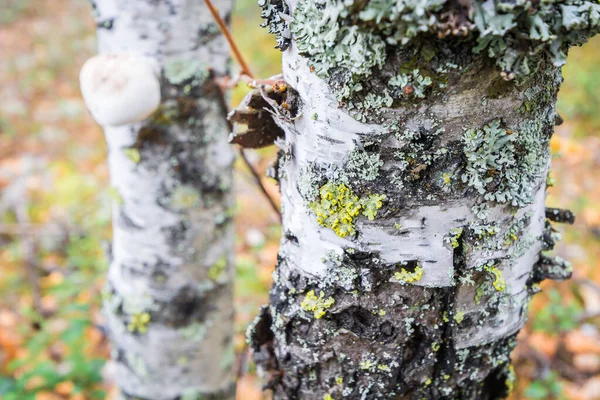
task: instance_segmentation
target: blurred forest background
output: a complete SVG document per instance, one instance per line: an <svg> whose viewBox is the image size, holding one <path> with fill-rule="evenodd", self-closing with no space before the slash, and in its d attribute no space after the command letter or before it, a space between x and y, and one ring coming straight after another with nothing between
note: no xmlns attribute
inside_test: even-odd
<svg viewBox="0 0 600 400"><path fill-rule="evenodd" d="M89 3L83 0L0 0L0 400L76 400L114 398L114 390L105 372L109 350L99 313L104 275L108 265L103 252L110 238L110 200L105 146L102 132L86 111L78 86L78 71L85 60L95 53L95 33ZM552 139L554 187L549 190L549 206L573 209L578 216L575 226L561 226L564 238L555 251L574 265L574 279L563 283L545 282L531 305L527 327L521 332L514 358L517 380L513 399L600 399L600 153L600 36L585 46L571 51L559 100L559 111L565 120ZM236 172L238 209L237 232L236 344L241 377L238 386L238 398L245 400L261 399L260 383L246 354L244 331L262 303L266 302L271 275L276 259L280 230L277 218L253 184L249 173L238 160ZM258 26L261 22L255 0L238 0L232 22L234 35L257 77L267 77L280 72L280 53L273 49L274 39ZM249 156L262 174L275 157L276 148L249 152ZM276 197L278 192L273 182L265 178L265 186ZM238 88L232 102L239 102L246 89Z"/></svg>

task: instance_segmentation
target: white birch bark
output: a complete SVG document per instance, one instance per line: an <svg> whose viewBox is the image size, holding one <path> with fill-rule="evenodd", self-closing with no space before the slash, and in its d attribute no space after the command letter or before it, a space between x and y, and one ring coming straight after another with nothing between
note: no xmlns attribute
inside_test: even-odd
<svg viewBox="0 0 600 400"><path fill-rule="evenodd" d="M228 130L221 93L211 77L226 73L229 53L228 46L202 0L97 0L92 3L97 26L99 53L134 55L149 60L160 78L162 104L154 114L139 123L104 127L108 148L112 190L115 196L113 212L113 241L104 307L111 340L115 379L123 398L163 400L212 398L217 399L233 398L234 389L232 327L233 322L232 287L233 276L232 175L233 153L227 142ZM227 0L216 0L215 4L227 20L233 3Z"/></svg>
<svg viewBox="0 0 600 400"><path fill-rule="evenodd" d="M283 47L283 76L290 88L285 105L277 106L276 121L285 132L279 169L283 214L283 235L269 303L249 330L249 341L277 399L385 399L493 399L507 396L514 380L509 362L517 331L525 324L528 303L540 280L550 277L562 280L571 274L568 265L540 254L554 243L544 204L550 157L549 144L556 118L555 101L561 78L558 49L567 49L566 32L575 27L550 6L539 10L501 1L420 2L383 0L377 2L276 0L263 2L263 16ZM527 46L542 48L536 29L558 17L551 29L566 25L550 52L537 54ZM598 28L596 4L577 1L576 8L592 22L577 26L592 33ZM473 52L479 37L496 52ZM524 76L515 81L513 69Z"/></svg>

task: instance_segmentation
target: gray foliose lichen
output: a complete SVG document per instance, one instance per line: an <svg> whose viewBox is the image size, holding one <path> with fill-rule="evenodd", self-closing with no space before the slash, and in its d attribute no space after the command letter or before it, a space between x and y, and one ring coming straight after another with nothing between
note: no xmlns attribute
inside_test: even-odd
<svg viewBox="0 0 600 400"><path fill-rule="evenodd" d="M289 11L283 0L260 0L266 25L278 38L278 47L285 49L292 38L299 51L309 59L310 65L319 76L330 79L333 74L338 85L337 91L345 98L362 89L366 78L382 67L395 48L410 45L418 36L441 40L450 37L469 42L473 52L483 54L493 59L503 77L508 80L529 75L535 71L540 57L550 59L555 66L564 65L568 47L583 44L587 39L600 31L600 4L596 1L572 0L545 0L541 1L521 0L430 0L374 0L366 2L351 0L299 0L292 15L287 15Z"/></svg>

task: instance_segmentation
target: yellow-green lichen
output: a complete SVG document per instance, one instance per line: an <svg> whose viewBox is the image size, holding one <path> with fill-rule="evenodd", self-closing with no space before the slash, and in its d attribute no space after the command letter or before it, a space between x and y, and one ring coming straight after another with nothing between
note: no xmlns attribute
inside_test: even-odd
<svg viewBox="0 0 600 400"><path fill-rule="evenodd" d="M459 324L464 320L464 316L466 314L462 311L459 311L453 317L457 324Z"/></svg>
<svg viewBox="0 0 600 400"><path fill-rule="evenodd" d="M198 342L202 340L205 336L208 328L207 324L201 323L196 322L178 330L178 333L184 338L194 341Z"/></svg>
<svg viewBox="0 0 600 400"><path fill-rule="evenodd" d="M321 291L319 297L317 297L313 289L306 294L304 299L301 304L302 309L306 311L311 311L316 319L322 318L326 314L325 310L331 307L336 301L331 297L324 299L325 294Z"/></svg>
<svg viewBox="0 0 600 400"><path fill-rule="evenodd" d="M336 376L335 383L338 385L340 385L344 383L344 378L342 376L338 376L337 378Z"/></svg>
<svg viewBox="0 0 600 400"><path fill-rule="evenodd" d="M138 332L143 334L147 332L147 328L151 318L149 312L141 312L132 315L130 323L126 326L131 333Z"/></svg>
<svg viewBox="0 0 600 400"><path fill-rule="evenodd" d="M217 281L224 271L227 265L227 261L228 261L227 255L222 255L217 261L209 270L208 272L208 276L211 280L216 281Z"/></svg>
<svg viewBox="0 0 600 400"><path fill-rule="evenodd" d="M123 198L116 187L112 186L109 190L109 197L113 200L119 205L122 205L124 202Z"/></svg>
<svg viewBox="0 0 600 400"><path fill-rule="evenodd" d="M365 360L367 361L361 361L359 364L359 368L362 370L370 370L374 368L375 367L375 363L369 360Z"/></svg>
<svg viewBox="0 0 600 400"><path fill-rule="evenodd" d="M448 314L445 310L442 315L443 320L446 324L447 323L449 322L448 315Z"/></svg>
<svg viewBox="0 0 600 400"><path fill-rule="evenodd" d="M511 364L508 369L508 372L507 377L505 382L509 397L512 392L513 392L516 379L516 375L515 373L514 366Z"/></svg>
<svg viewBox="0 0 600 400"><path fill-rule="evenodd" d="M323 396L323 400L333 400L333 398L330 394L326 394Z"/></svg>
<svg viewBox="0 0 600 400"><path fill-rule="evenodd" d="M556 182L556 179L552 176L552 172L550 171L548 171L546 182L547 187L551 187L555 186Z"/></svg>
<svg viewBox="0 0 600 400"><path fill-rule="evenodd" d="M366 197L360 198L356 195L344 184L335 184L328 182L319 189L320 200L309 203L309 207L317 216L317 220L320 225L332 229L339 237L345 237L356 233L354 222L356 218L361 213L372 221L381 207L386 195L373 194Z"/></svg>
<svg viewBox="0 0 600 400"><path fill-rule="evenodd" d="M171 198L171 205L174 209L182 211L193 208L199 206L201 201L199 191L193 187L185 185L177 187L173 192Z"/></svg>
<svg viewBox="0 0 600 400"><path fill-rule="evenodd" d="M141 156L138 149L134 148L125 148L124 147L123 152L133 163L137 164L141 161Z"/></svg>
<svg viewBox="0 0 600 400"><path fill-rule="evenodd" d="M475 304L479 305L481 303L481 299L485 294L485 289L484 285L479 285L476 290L476 294L474 298L474 300Z"/></svg>
<svg viewBox="0 0 600 400"><path fill-rule="evenodd" d="M445 185L450 185L451 181L451 175L448 173L443 173L442 176L443 181Z"/></svg>
<svg viewBox="0 0 600 400"><path fill-rule="evenodd" d="M495 279L492 283L492 284L497 291L501 292L505 291L506 287L506 283L502 275L502 272L493 265L487 265L484 267L485 271L486 271L493 275Z"/></svg>
<svg viewBox="0 0 600 400"><path fill-rule="evenodd" d="M209 76L209 71L207 67L202 65L196 60L175 60L170 62L165 66L164 75L171 84L176 85L180 85L189 81L194 86L200 86Z"/></svg>
<svg viewBox="0 0 600 400"><path fill-rule="evenodd" d="M402 284L409 283L413 283L419 281L422 277L425 270L421 267L417 265L413 272L408 272L405 268L401 268L401 271L395 273L395 278Z"/></svg>
<svg viewBox="0 0 600 400"><path fill-rule="evenodd" d="M459 240L463 232L463 228L452 228L450 231L450 235L451 235L449 239L451 245L453 249L455 249L459 247Z"/></svg>
<svg viewBox="0 0 600 400"><path fill-rule="evenodd" d="M379 364L378 363L377 368L379 371L387 372L391 371L391 369L388 365L384 364Z"/></svg>

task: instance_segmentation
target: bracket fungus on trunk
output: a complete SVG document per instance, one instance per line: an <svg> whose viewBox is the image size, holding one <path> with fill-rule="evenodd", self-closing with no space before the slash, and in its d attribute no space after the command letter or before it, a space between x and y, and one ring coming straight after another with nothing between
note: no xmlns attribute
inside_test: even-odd
<svg viewBox="0 0 600 400"><path fill-rule="evenodd" d="M159 106L161 100L160 83L158 78L150 61L141 56L131 54L109 53L93 56L84 63L80 73L80 85L83 98L91 114L98 123L103 126L118 126L138 122L150 116Z"/></svg>

